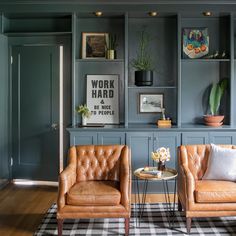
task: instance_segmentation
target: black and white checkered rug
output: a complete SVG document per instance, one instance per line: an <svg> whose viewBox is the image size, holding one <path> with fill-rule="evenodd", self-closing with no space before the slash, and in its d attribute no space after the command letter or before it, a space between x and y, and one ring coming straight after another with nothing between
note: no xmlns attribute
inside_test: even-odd
<svg viewBox="0 0 236 236"><path fill-rule="evenodd" d="M176 211L175 221L172 229L170 229L166 213L166 204L159 203L161 204L146 204L144 212L139 225L136 225L136 221L134 216L136 210L133 206L132 216L130 224L130 235L142 235L146 236L151 235L187 235L186 232L185 218L183 213ZM97 235L101 236L106 235L124 235L124 219L79 219L77 220L65 220L63 226L63 236L76 235L92 236ZM215 235L219 236L226 235L236 235L236 217L223 217L219 218L203 218L193 219L191 233L191 235ZM49 209L37 231L34 235L37 236L57 235L56 204L53 204L51 208Z"/></svg>

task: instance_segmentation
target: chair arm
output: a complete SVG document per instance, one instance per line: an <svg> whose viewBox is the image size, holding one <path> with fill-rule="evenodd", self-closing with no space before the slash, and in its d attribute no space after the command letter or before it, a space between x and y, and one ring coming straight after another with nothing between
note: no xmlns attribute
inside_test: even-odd
<svg viewBox="0 0 236 236"><path fill-rule="evenodd" d="M75 184L76 180L76 170L74 166L75 165L70 164L63 170L59 176L59 181L58 194L57 205L59 210L63 208L65 205L66 199L65 201L66 194L73 185Z"/></svg>
<svg viewBox="0 0 236 236"><path fill-rule="evenodd" d="M179 182L183 184L185 186L180 186L180 188L184 191L183 195L184 194L185 199L187 207L188 209L190 203L194 203L194 196L195 184L195 180L193 176L193 175L190 170L186 164L181 164L179 167Z"/></svg>
<svg viewBox="0 0 236 236"><path fill-rule="evenodd" d="M130 151L126 145L125 147L122 154L120 165L120 182L121 200L121 204L129 211L130 211L131 197L131 172L130 155L131 157Z"/></svg>

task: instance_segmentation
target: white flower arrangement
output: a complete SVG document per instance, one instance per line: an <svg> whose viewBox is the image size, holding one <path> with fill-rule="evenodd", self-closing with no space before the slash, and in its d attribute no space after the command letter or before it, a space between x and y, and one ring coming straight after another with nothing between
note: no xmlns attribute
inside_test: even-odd
<svg viewBox="0 0 236 236"><path fill-rule="evenodd" d="M165 163L163 162L168 161L170 160L170 152L169 148L161 147L157 149L156 152L152 152L152 159L157 162L161 162Z"/></svg>

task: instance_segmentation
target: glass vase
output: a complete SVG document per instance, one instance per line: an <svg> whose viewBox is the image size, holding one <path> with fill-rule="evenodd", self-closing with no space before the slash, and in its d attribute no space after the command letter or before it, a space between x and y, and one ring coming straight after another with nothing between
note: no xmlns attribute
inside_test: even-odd
<svg viewBox="0 0 236 236"><path fill-rule="evenodd" d="M165 162L159 161L158 164L157 169L160 171L164 171L165 169Z"/></svg>

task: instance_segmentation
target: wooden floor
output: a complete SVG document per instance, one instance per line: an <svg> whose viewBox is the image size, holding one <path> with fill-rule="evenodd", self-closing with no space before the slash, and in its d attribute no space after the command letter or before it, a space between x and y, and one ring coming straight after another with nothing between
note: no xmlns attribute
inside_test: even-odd
<svg viewBox="0 0 236 236"><path fill-rule="evenodd" d="M35 232L42 220L46 212L52 204L56 202L57 194L57 187L27 186L18 186L11 184L0 191L0 236L27 236L31 235ZM155 194L147 194L147 202L164 202L164 196ZM134 202L134 196L132 196L132 202ZM173 197L171 195L171 200Z"/></svg>
<svg viewBox="0 0 236 236"><path fill-rule="evenodd" d="M44 187L20 186L8 185L7 187L0 191L0 236L32 236L35 231L41 222L44 215L52 203L56 202L57 192L57 187Z"/></svg>

